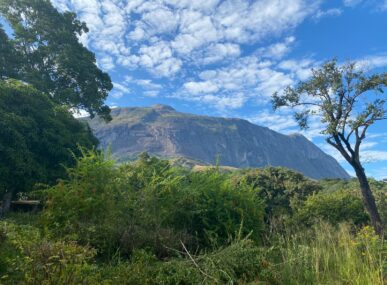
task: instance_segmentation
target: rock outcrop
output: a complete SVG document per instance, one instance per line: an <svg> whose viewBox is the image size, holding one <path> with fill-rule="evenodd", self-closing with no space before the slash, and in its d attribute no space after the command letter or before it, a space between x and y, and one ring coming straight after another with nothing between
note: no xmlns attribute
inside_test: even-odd
<svg viewBox="0 0 387 285"><path fill-rule="evenodd" d="M113 156L120 161L133 159L141 152L146 151L151 154L167 158L177 158L181 157L209 164L215 164L218 156L222 165L243 168L249 167L282 166L298 171L309 177L316 179L329 178L349 178L349 176L333 157L329 156L303 136L298 134L288 135L283 135L268 128L255 125L245 120L239 119L202 116L178 112L169 106L161 105L155 105L147 108L139 107L112 109L113 120L107 124L98 117L88 121L95 135L100 141L101 147L106 148L110 146Z"/></svg>

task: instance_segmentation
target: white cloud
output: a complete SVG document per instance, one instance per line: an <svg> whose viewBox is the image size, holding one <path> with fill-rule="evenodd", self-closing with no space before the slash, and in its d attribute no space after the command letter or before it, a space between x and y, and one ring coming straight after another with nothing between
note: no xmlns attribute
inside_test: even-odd
<svg viewBox="0 0 387 285"><path fill-rule="evenodd" d="M295 37L291 36L292 37L287 37L284 41L279 43L273 44L265 48L262 48L260 51L263 56L272 59L280 59L282 58L290 51L291 47L295 40Z"/></svg>
<svg viewBox="0 0 387 285"><path fill-rule="evenodd" d="M375 150L368 149L361 152L360 151L361 160L365 163L372 163L376 162L387 161L387 151Z"/></svg>
<svg viewBox="0 0 387 285"><path fill-rule="evenodd" d="M185 100L202 100L208 107L221 108L241 108L248 102L256 105L268 103L272 93L298 81L307 79L311 74L310 69L320 63L308 57L295 59L288 56L296 42L293 30L307 18L339 15L342 11L337 8L322 10L322 0L261 0L257 1L243 0L64 0L55 0L54 4L58 7L76 12L81 20L85 21L91 32L81 38L83 43L96 52L99 66L105 70L118 70L122 73L135 70L144 78L131 83L149 96L157 96L161 94ZM382 55L365 58L360 64L374 67L387 66L387 55ZM127 92L115 86L112 96L117 98ZM151 85L160 80L164 80L164 86ZM356 1L345 0L345 5L355 5ZM172 89L165 92L165 85Z"/></svg>
<svg viewBox="0 0 387 285"><path fill-rule="evenodd" d="M97 56L104 61L99 63L106 70L114 69L119 65L128 69L142 68L155 75L165 77L173 76L189 67L223 61L240 56L241 52L240 44L255 45L267 37L280 36L291 30L319 9L320 1L298 0L289 1L285 0L263 0L259 1L239 0L137 0L54 0L54 5L62 10L70 10L76 12L81 20L86 22L91 32L85 35L81 39L85 45L99 53L103 53L105 57ZM278 45L271 47L271 52L275 57L286 53L286 47Z"/></svg>
<svg viewBox="0 0 387 285"><path fill-rule="evenodd" d="M279 63L278 67L283 70L292 72L293 73L301 80L305 80L311 76L311 69L319 64L319 62L314 61L310 59L306 59L298 60L291 59L289 60L285 60Z"/></svg>
<svg viewBox="0 0 387 285"><path fill-rule="evenodd" d="M114 69L115 65L112 57L110 56L103 56L98 62L102 69L103 69L107 71Z"/></svg>
<svg viewBox="0 0 387 285"><path fill-rule="evenodd" d="M205 93L203 94L210 93L216 93L219 89L216 84L210 81L205 81L201 82L188 82L184 84L184 88L189 92L194 95L200 94Z"/></svg>
<svg viewBox="0 0 387 285"><path fill-rule="evenodd" d="M113 85L115 89L119 91L124 93L128 93L130 92L130 88L122 84L115 82L113 82Z"/></svg>
<svg viewBox="0 0 387 285"><path fill-rule="evenodd" d="M178 23L178 18L176 18L173 12L166 8L160 8L162 9L152 10L148 12L143 15L141 20L140 25L144 25L148 31L152 31L151 35L152 34L157 34L173 32L176 28Z"/></svg>
<svg viewBox="0 0 387 285"><path fill-rule="evenodd" d="M84 118L90 116L90 114L85 110L83 109L74 108L70 109L70 111L72 114L74 118Z"/></svg>
<svg viewBox="0 0 387 285"><path fill-rule="evenodd" d="M217 62L223 60L229 60L239 56L241 52L238 44L226 43L218 43L216 44L212 44L205 49L203 53L204 53L201 60L200 58L199 61L205 63L203 64L207 64Z"/></svg>
<svg viewBox="0 0 387 285"><path fill-rule="evenodd" d="M356 60L357 66L358 68L363 69L370 70L376 68L383 67L387 66L387 54L379 54L381 55L376 55L370 56Z"/></svg>
<svg viewBox="0 0 387 285"><path fill-rule="evenodd" d="M332 9L324 10L318 10L314 16L315 21L316 20L320 20L321 18L328 17L334 17L339 16L344 12L339 8L330 8Z"/></svg>
<svg viewBox="0 0 387 285"><path fill-rule="evenodd" d="M346 6L353 7L363 2L363 0L343 0L343 4Z"/></svg>
<svg viewBox="0 0 387 285"><path fill-rule="evenodd" d="M293 132L298 126L294 119L292 115L288 114L282 114L270 112L267 110L263 110L259 112L255 116L247 118L246 119L255 124L261 125L262 126L266 126L276 131L280 131L284 133L286 133Z"/></svg>
<svg viewBox="0 0 387 285"><path fill-rule="evenodd" d="M147 91L144 91L143 94L147 97L153 97L153 98L158 96L159 95L159 91L157 90L151 90Z"/></svg>

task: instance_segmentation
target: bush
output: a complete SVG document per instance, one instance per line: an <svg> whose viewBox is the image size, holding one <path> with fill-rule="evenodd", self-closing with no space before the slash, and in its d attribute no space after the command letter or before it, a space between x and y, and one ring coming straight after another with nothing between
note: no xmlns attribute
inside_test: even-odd
<svg viewBox="0 0 387 285"><path fill-rule="evenodd" d="M94 267L89 263L95 255L95 251L90 248L80 246L73 242L50 241L41 236L37 228L29 226L20 226L12 223L0 222L0 272L2 284L86 284Z"/></svg>
<svg viewBox="0 0 387 285"><path fill-rule="evenodd" d="M369 218L364 209L364 207L361 199L352 192L346 191L335 191L333 192L322 192L308 197L303 206L299 210L297 214L296 220L302 222L307 225L311 225L316 220L322 219L334 225L338 224L345 221L351 221L356 225L362 225L368 222Z"/></svg>
<svg viewBox="0 0 387 285"><path fill-rule="evenodd" d="M266 167L268 168L258 169L243 170L231 175L231 182L237 185L245 183L245 184L250 185L254 188L259 198L264 202L265 208L265 221L270 224L278 220L285 220L294 214L295 210L302 204L309 195L319 192L322 188L318 183L307 178L301 174L285 168L279 167Z"/></svg>
<svg viewBox="0 0 387 285"><path fill-rule="evenodd" d="M129 219L129 210L126 204L127 202L126 193L121 186L119 172L115 166L113 161L105 160L103 154L91 151L83 153L83 157L77 161L77 165L73 168L68 170L69 180L59 182L57 185L47 190L47 199L44 211L42 217L42 224L47 230L48 234L56 238L76 241L83 245L90 245L94 247L98 250L99 255L111 256L117 251L122 232L123 232Z"/></svg>
<svg viewBox="0 0 387 285"><path fill-rule="evenodd" d="M111 161L104 159L103 155L93 152L85 152L83 158L77 161L77 167L68 170L69 179L47 190L47 201L42 217L42 222L48 233L57 238L76 241L83 245L90 245L97 249L100 256L112 256L118 252L129 256L136 249L149 249L160 258L165 258L174 253L171 249L181 249L181 240L190 248L202 249L227 244L232 237L250 235L251 239L258 241L262 227L263 205L250 187L241 184L236 187L229 183L226 176L215 171L199 173L187 173L170 167L168 162L142 155L140 160L132 164L117 166Z"/></svg>
<svg viewBox="0 0 387 285"><path fill-rule="evenodd" d="M239 235L245 236L249 234L251 239L259 241L261 232L263 229L263 211L264 207L262 202L256 195L252 188L245 184L233 185L229 182L226 175L219 173L215 170L203 172L191 172L182 183L178 195L174 195L173 210L168 212L167 217L167 222L179 229L186 229L186 231L197 239L200 246L207 247L215 244L220 245L227 243L228 240Z"/></svg>
<svg viewBox="0 0 387 285"><path fill-rule="evenodd" d="M194 255L186 251L182 252L180 257L167 260L160 262L154 255L142 250L134 252L131 262L126 262L113 266L102 268L98 278L110 284L150 284L238 284L246 284L253 281L259 284L266 282L269 284L278 284L278 276L270 263L265 259L261 250L255 246L253 242L248 240L233 241L229 246L217 250L212 252L199 255Z"/></svg>

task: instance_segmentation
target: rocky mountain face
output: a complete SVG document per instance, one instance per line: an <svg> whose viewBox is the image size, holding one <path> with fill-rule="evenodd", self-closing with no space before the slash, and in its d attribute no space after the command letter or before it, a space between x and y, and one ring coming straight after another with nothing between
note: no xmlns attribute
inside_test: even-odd
<svg viewBox="0 0 387 285"><path fill-rule="evenodd" d="M283 135L267 128L252 124L245 120L194 115L178 112L171 107L163 105L155 105L147 108L118 108L112 110L113 120L107 124L99 118L88 119L89 125L105 150L109 145L113 156L120 161L126 161L134 158L143 151L166 158L184 158L208 164L215 164L218 157L221 165L243 168L249 167L282 166L298 171L309 177L316 179L327 178L349 178L349 176L333 157L326 154L303 136L298 134L290 135Z"/></svg>

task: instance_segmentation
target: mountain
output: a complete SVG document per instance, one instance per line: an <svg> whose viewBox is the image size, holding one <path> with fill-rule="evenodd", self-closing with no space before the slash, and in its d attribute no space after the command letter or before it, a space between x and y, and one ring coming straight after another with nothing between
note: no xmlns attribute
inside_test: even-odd
<svg viewBox="0 0 387 285"><path fill-rule="evenodd" d="M89 124L95 135L100 141L101 146L105 149L110 145L113 156L121 162L135 158L139 153L146 151L151 154L167 158L183 158L189 161L200 161L203 165L210 164L215 164L219 157L221 165L241 168L270 166L283 166L300 172L307 176L315 179L330 178L349 178L349 176L333 157L326 154L315 145L303 136L298 134L284 135L276 132L268 128L255 125L245 120L240 119L203 116L178 112L170 106L162 105L155 105L151 107L116 108L112 110L112 121L108 123L97 117L93 119L88 119Z"/></svg>

